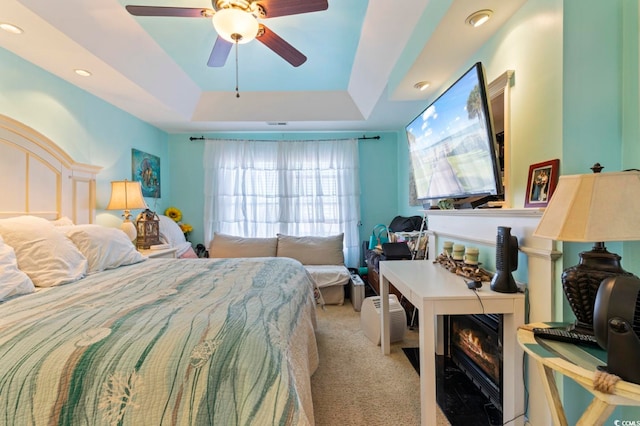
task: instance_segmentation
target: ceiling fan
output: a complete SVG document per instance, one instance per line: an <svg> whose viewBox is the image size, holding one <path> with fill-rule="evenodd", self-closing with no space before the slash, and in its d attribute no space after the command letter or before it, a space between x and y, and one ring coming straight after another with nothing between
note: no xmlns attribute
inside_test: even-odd
<svg viewBox="0 0 640 426"><path fill-rule="evenodd" d="M211 0L213 9L205 8L173 7L145 6L127 5L126 10L134 16L192 17L199 18L211 18L218 35L207 63L211 67L220 67L224 66L232 46L236 44L247 43L255 38L296 68L306 61L306 56L264 25L257 20L319 11L328 9L328 0Z"/></svg>

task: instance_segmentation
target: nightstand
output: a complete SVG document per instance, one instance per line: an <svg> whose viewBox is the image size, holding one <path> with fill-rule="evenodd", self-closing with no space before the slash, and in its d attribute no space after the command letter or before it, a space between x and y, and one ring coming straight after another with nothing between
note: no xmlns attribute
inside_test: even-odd
<svg viewBox="0 0 640 426"><path fill-rule="evenodd" d="M150 258L176 258L176 248L169 248L165 249L154 250L148 249L137 249L142 254Z"/></svg>
<svg viewBox="0 0 640 426"><path fill-rule="evenodd" d="M531 329L535 327L549 327L544 323L534 323L522 328L517 331L517 339L520 345L535 363L538 368L554 425L568 425L560 394L557 387L553 372L557 372L571 379L593 395L593 399L576 424L593 425L603 425L617 406L640 406L640 385L620 380L611 389L599 390L596 384L599 380L596 374L598 367L606 365L606 351L569 343L541 339L537 340ZM626 424L615 419L611 424ZM635 423L630 420L629 424Z"/></svg>

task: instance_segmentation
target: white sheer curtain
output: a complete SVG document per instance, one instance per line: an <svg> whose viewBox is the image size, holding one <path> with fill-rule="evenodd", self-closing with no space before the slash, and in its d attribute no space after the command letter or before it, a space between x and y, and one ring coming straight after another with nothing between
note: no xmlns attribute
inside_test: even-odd
<svg viewBox="0 0 640 426"><path fill-rule="evenodd" d="M359 259L359 237L358 233L360 188L358 174L358 147L356 139L343 140L297 141L267 141L209 140L205 142L205 153L203 161L205 170L205 194L204 219L205 241L207 247L215 232L248 237L273 237L278 233L301 236L307 235L326 236L344 233L345 263L349 266L357 267Z"/></svg>

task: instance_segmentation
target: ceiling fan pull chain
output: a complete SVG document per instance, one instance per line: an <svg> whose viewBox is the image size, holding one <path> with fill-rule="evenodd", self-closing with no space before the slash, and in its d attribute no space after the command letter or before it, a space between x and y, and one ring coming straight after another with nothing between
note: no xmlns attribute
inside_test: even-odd
<svg viewBox="0 0 640 426"><path fill-rule="evenodd" d="M238 85L239 87L238 80L238 39L236 39L235 42L235 52L236 78L236 98L238 98L240 97L239 90Z"/></svg>

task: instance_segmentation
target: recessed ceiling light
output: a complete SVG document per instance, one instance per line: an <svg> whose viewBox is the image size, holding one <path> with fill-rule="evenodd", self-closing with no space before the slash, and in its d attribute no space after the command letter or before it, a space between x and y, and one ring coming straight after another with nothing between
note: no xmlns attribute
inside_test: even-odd
<svg viewBox="0 0 640 426"><path fill-rule="evenodd" d="M417 90L423 91L427 89L430 85L430 82L426 81L421 81L415 84L414 83L414 88L419 89Z"/></svg>
<svg viewBox="0 0 640 426"><path fill-rule="evenodd" d="M91 72L88 71L83 69L75 69L74 72L79 75L85 77L91 76L92 75Z"/></svg>
<svg viewBox="0 0 640 426"><path fill-rule="evenodd" d="M488 21L491 17L494 11L491 10L486 9L482 10L476 12L472 14L467 18L465 22L470 25L474 27L478 27L482 25Z"/></svg>
<svg viewBox="0 0 640 426"><path fill-rule="evenodd" d="M0 23L0 29L1 29L10 33L15 34L22 34L24 31L20 28L14 25L7 23Z"/></svg>

